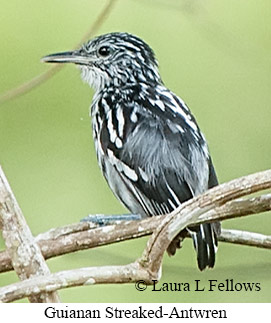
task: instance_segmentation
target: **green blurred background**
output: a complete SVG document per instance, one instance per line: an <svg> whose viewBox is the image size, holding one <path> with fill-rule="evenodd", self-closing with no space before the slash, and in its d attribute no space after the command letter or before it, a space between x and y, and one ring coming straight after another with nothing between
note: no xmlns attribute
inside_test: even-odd
<svg viewBox="0 0 271 323"><path fill-rule="evenodd" d="M271 155L270 118L271 95L270 90L271 4L269 0L255 1L249 0L208 0L204 1L186 0L119 0L108 18L99 30L98 34L115 31L128 31L141 37L155 49L164 83L185 100L193 112L207 138L220 182L270 168ZM102 213L109 214L126 212L110 191L98 168L94 151L88 112L93 92L88 86L82 83L77 69L73 66L68 66L48 81L27 94L0 106L0 161L31 229L35 235L51 228L75 222L89 214ZM72 49L84 35L107 2L91 0L24 0L1 1L0 24L1 50L0 70L0 94L49 69L48 65L40 63L40 57L50 53ZM210 279L222 281L233 278L235 282L260 282L261 292L151 292L151 287L143 292L137 291L133 285L104 285L73 288L60 291L61 301L70 302L271 302L271 251L220 243L215 270L198 272L191 240L187 240L179 253L173 258L164 257L162 282L191 282L199 278L203 283ZM52 272L79 267L129 263L141 254L147 239L147 238L84 251L48 260ZM270 213L223 222L224 228L235 228L270 234L271 229ZM14 273L0 274L0 287L18 280Z"/></svg>

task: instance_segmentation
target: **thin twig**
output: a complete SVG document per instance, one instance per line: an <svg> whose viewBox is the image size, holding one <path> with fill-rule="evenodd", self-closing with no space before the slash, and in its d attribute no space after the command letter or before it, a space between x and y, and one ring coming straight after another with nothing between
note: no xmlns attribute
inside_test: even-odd
<svg viewBox="0 0 271 323"><path fill-rule="evenodd" d="M253 233L244 231L236 230L228 230L222 229L221 236L220 234L219 241L249 246L258 247L267 249L271 249L271 235L266 235L258 233Z"/></svg>
<svg viewBox="0 0 271 323"><path fill-rule="evenodd" d="M21 280L36 276L47 275L51 273L46 263L38 246L33 237L20 208L13 194L1 167L0 168L0 216L2 224L2 232L6 247L14 269ZM59 300L57 293L50 293L44 292L33 296L29 296L30 302L58 302Z"/></svg>
<svg viewBox="0 0 271 323"><path fill-rule="evenodd" d="M9 90L0 96L0 105L10 100L18 97L30 91L41 84L49 79L63 68L64 68L64 65L54 65L46 71L36 76L30 80L25 82L17 87ZM94 35L104 22L113 8L113 6L116 2L116 0L110 0L105 6L101 12L97 17L94 22L90 28L82 38L81 41L74 46L75 50L78 47L89 38Z"/></svg>

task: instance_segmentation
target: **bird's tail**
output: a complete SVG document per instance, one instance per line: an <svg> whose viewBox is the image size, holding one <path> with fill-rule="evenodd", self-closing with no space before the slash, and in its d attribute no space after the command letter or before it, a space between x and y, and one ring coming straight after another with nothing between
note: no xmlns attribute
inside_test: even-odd
<svg viewBox="0 0 271 323"><path fill-rule="evenodd" d="M208 267L210 268L214 267L215 261L215 256L217 249L218 244L217 241L217 228L216 223L213 224L207 223L192 228L192 227L188 229L192 236L194 247L197 253L197 258L198 266L201 271Z"/></svg>
<svg viewBox="0 0 271 323"><path fill-rule="evenodd" d="M193 239L194 247L197 253L197 258L198 266L201 271L208 267L210 268L214 267L215 261L215 256L217 249L218 245L217 240L217 236L219 236L221 229L219 221L214 223L208 223L200 225L187 228L179 233L171 242L167 249L168 254L171 256L175 254L177 249L180 249L182 240L187 236L187 230Z"/></svg>

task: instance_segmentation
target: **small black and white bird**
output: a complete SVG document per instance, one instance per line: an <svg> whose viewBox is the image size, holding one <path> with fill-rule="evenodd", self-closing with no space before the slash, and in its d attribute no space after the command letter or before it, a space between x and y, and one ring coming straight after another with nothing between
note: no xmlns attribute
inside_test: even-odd
<svg viewBox="0 0 271 323"><path fill-rule="evenodd" d="M218 184L206 141L187 105L177 96L164 85L159 74L158 65L153 50L143 41L134 35L116 32L102 35L89 41L78 50L48 55L43 58L43 62L56 63L75 63L80 67L82 79L95 89L95 93L91 106L92 125L96 151L99 165L111 189L118 199L134 214L138 214L144 217L166 214L172 211L185 201L197 195ZM197 255L198 266L200 270L214 266L217 246L217 236L220 230L220 223L213 223L187 228L192 235ZM168 254L173 255L180 246L181 232L172 242L168 249Z"/></svg>

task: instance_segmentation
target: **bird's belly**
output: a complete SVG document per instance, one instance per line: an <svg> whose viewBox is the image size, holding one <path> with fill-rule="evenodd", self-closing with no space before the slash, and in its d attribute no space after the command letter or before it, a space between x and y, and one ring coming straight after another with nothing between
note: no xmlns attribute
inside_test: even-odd
<svg viewBox="0 0 271 323"><path fill-rule="evenodd" d="M125 181L122 174L118 171L115 165L114 166L108 155L108 151L104 151L105 143L101 143L101 130L103 125L98 128L97 125L93 125L93 135L96 153L97 158L99 166L110 188L114 194L118 199L131 213L135 214L139 214L143 217L145 217L146 213L139 203L135 196L133 191L129 187Z"/></svg>
<svg viewBox="0 0 271 323"><path fill-rule="evenodd" d="M129 183L126 182L123 176L109 160L109 158L105 155L101 156L100 155L102 167L101 168L104 176L110 188L114 194L118 199L131 213L135 214L139 214L143 217L147 216L146 212L145 212L135 195L135 192L129 187Z"/></svg>

